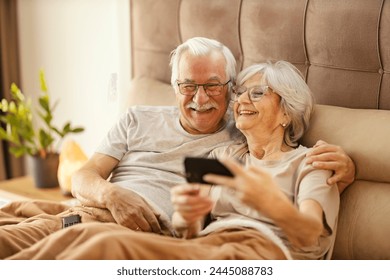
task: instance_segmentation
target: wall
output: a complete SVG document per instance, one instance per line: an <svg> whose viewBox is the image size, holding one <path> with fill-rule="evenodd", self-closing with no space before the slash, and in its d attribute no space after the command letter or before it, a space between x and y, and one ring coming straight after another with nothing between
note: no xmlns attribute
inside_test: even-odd
<svg viewBox="0 0 390 280"><path fill-rule="evenodd" d="M27 95L33 96L39 93L39 71L41 67L45 72L46 78L52 101L59 100L54 115L54 123L62 127L69 120L74 125L83 126L86 130L81 134L70 135L67 139L73 139L79 143L88 156L92 155L94 150L118 116L118 95L126 93L130 76L129 21L129 4L127 0L18 0L18 17L21 61L22 91Z"/></svg>

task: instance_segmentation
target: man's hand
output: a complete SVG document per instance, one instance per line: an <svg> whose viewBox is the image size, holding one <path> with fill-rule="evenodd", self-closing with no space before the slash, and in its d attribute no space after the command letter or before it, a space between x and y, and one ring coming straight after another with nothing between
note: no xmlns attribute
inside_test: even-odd
<svg viewBox="0 0 390 280"><path fill-rule="evenodd" d="M110 192L107 197L107 207L110 211L114 218L117 223L121 225L134 230L148 232L161 233L161 228L159 224L158 218L158 214L154 213L150 206L146 203L144 199L134 192L133 191L116 186L113 186Z"/></svg>
<svg viewBox="0 0 390 280"><path fill-rule="evenodd" d="M307 163L318 169L333 170L333 175L328 179L327 183L331 185L332 184L337 183L340 195L344 190L344 189L354 181L355 175L355 166L352 160L345 152L340 146L332 145L325 142L326 141L319 140L313 147L313 148L307 155Z"/></svg>

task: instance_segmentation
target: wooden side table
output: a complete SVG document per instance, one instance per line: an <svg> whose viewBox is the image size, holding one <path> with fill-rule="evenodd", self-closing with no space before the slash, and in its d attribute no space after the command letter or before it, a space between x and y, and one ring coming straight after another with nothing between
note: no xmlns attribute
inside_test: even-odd
<svg viewBox="0 0 390 280"><path fill-rule="evenodd" d="M0 200L6 201L23 200L46 200L62 202L73 200L71 196L64 195L59 187L53 188L39 188L35 187L33 178L26 176L24 177L20 177L8 180L0 181Z"/></svg>

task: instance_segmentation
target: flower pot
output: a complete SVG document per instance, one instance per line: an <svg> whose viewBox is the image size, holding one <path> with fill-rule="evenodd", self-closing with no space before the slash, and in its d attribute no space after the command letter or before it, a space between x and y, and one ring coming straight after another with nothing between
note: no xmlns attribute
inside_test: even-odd
<svg viewBox="0 0 390 280"><path fill-rule="evenodd" d="M31 157L32 161L32 169L34 181L37 188L51 188L59 186L57 175L58 168L59 164L59 154L55 153L50 153L52 154L47 154L46 158L42 158L38 156Z"/></svg>

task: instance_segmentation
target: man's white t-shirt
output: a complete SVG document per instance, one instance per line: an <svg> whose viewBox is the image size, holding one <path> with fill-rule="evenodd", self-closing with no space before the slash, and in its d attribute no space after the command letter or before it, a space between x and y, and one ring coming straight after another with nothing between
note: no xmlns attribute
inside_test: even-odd
<svg viewBox="0 0 390 280"><path fill-rule="evenodd" d="M170 199L170 188L176 185L185 183L183 161L186 156L193 156L207 157L213 149L231 144L234 139L242 139L242 135L235 127L234 123L229 116L225 117L228 119L220 130L212 134L191 134L185 131L179 122L180 112L176 106L135 106L128 109L111 129L95 152L111 156L119 160L119 165L113 170L110 181L122 187L132 190L140 195L161 215L160 219L166 222L169 227L173 209Z"/></svg>

